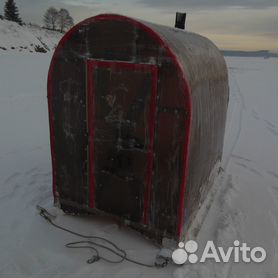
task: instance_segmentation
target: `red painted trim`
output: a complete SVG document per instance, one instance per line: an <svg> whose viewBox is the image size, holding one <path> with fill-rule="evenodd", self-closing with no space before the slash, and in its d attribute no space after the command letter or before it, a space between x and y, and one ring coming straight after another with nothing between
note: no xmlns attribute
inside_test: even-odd
<svg viewBox="0 0 278 278"><path fill-rule="evenodd" d="M49 70L47 87L48 93L48 104L49 122L50 142L51 157L52 163L52 189L54 201L56 204L58 197L56 185L56 172L55 159L54 144L54 140L53 121L52 102L52 73L51 75L53 68L53 62L51 62L51 65ZM53 58L52 61L54 60Z"/></svg>
<svg viewBox="0 0 278 278"><path fill-rule="evenodd" d="M149 143L147 153L147 160L146 173L144 179L145 188L144 195L144 203L143 218L143 222L146 226L149 222L150 218L149 211L150 213L150 202L152 177L153 165L153 156L154 158L153 149L154 144L155 124L156 109L157 97L157 68L158 67L154 66L151 68L152 78L152 89L150 102L149 107L149 120L148 118L149 123L148 125L149 131L148 129L149 135Z"/></svg>
<svg viewBox="0 0 278 278"><path fill-rule="evenodd" d="M177 71L181 80L185 96L185 103L187 115L185 126L185 138L183 150L183 169L184 169L180 186L180 196L178 208L177 238L180 239L182 231L184 212L184 200L186 188L186 182L188 171L188 157L189 153L188 146L190 136L190 132L192 112L192 106L189 86L187 81L182 67L177 58L175 54L168 45L158 33L157 33L145 24L125 16L118 15L112 14L102 14L97 16L89 18L79 23L69 30L60 41L57 47L52 59L51 64L49 71L49 76L51 76L55 64L55 60L63 46L78 29L84 25L99 21L105 20L126 21L140 29L144 30L147 34L165 49L168 56L171 58L177 69ZM54 152L54 142L53 138L54 134L50 130L50 135L52 159L53 175L55 177L55 162L53 158ZM51 127L52 115L52 111L49 111L49 115L50 125ZM53 179L53 190L56 190L55 183L55 179ZM51 88L48 91L48 97L52 94ZM48 88L50 88L49 84Z"/></svg>
<svg viewBox="0 0 278 278"><path fill-rule="evenodd" d="M148 127L149 135L149 142L147 150L147 156L146 171L144 179L144 198L143 219L143 223L147 224L149 220L149 215L150 201L153 161L153 147L155 123L156 102L157 92L157 68L155 65L147 64L136 64L127 62L109 61L91 60L87 60L87 75L88 81L87 85L88 95L88 123L89 145L89 207L93 208L95 203L94 198L95 191L94 168L94 99L94 89L93 82L94 70L96 67L107 68L111 68L123 70L133 70L131 71L139 70L145 72L151 72L152 81L151 82L151 95L149 107L149 115L148 119L149 123Z"/></svg>
<svg viewBox="0 0 278 278"><path fill-rule="evenodd" d="M192 111L192 105L190 95L190 91L188 83L184 77L184 84L185 88L184 88L186 99L186 108L187 116L185 122L185 139L183 147L183 159L182 157L183 162L182 164L184 168L183 172L180 186L179 201L178 216L177 235L179 242L181 239L184 217L186 186L187 179L189 168L188 170L189 164L188 166L189 150L189 144L191 127Z"/></svg>

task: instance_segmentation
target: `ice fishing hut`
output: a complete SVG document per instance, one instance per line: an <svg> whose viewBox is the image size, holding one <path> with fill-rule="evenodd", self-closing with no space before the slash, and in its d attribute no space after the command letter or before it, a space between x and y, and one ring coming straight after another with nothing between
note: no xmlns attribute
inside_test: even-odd
<svg viewBox="0 0 278 278"><path fill-rule="evenodd" d="M85 20L75 26L66 33L59 43L53 56L48 75L48 96L51 148L53 172L53 190L55 202L59 203L62 209L69 212L90 212L95 214L110 215L157 241L167 237L178 240L185 236L201 204L213 183L212 174L217 172L221 158L228 101L228 81L226 64L223 57L215 45L202 36L181 30L113 14L102 14Z"/></svg>

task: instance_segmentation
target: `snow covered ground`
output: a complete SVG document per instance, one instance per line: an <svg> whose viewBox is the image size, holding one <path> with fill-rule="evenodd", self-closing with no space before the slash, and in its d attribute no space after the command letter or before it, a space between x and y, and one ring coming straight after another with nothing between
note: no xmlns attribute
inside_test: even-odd
<svg viewBox="0 0 278 278"><path fill-rule="evenodd" d="M46 52L54 49L57 43L62 36L62 34L56 31L47 30L35 25L27 25L21 26L17 23L5 20L0 20L0 54L7 51L10 52L26 52L30 53L42 51Z"/></svg>
<svg viewBox="0 0 278 278"><path fill-rule="evenodd" d="M191 277L277 277L278 245L278 113L278 59L248 58L227 58L230 81L230 98L223 163L225 170L223 180L197 239L200 246L208 240L213 240L219 246L232 246L235 239L245 242L250 246L263 246L267 251L267 260L259 264L227 263L218 264L213 262L201 263L179 267L172 265L164 269L151 269L138 266L125 262L115 265L100 261L90 266L85 262L91 253L87 250L72 250L65 248L63 244L78 238L55 229L38 216L36 209L37 204L44 206L57 216L57 222L82 233L103 236L112 240L128 252L129 256L145 262L152 262L158 250L153 244L141 237L138 233L117 225L111 221L99 218L77 217L65 215L52 206L51 173L46 88L47 71L50 63L51 53L44 54L22 53L3 51L0 55L0 277L27 277L71 277Z"/></svg>

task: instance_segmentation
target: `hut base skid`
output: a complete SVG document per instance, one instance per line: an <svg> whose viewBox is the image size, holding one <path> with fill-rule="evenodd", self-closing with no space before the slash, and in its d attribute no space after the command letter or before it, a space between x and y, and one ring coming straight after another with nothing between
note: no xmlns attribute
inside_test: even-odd
<svg viewBox="0 0 278 278"><path fill-rule="evenodd" d="M66 213L88 213L111 216L131 227L143 233L154 241L161 243L164 237L176 242L195 234L205 211L200 207L204 202L209 203L207 196L212 195L212 187L218 174L222 153L228 98L228 85L227 68L223 57L215 46L207 39L195 34L118 15L104 14L87 19L69 30L59 43L53 56L48 75L48 98L53 180L53 191L55 203L59 204Z"/></svg>

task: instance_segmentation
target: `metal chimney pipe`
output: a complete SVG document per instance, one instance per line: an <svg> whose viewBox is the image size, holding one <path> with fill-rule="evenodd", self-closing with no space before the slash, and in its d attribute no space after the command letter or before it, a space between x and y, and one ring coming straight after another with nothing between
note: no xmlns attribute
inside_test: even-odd
<svg viewBox="0 0 278 278"><path fill-rule="evenodd" d="M175 28L184 29L185 29L186 13L184 13L176 12Z"/></svg>

